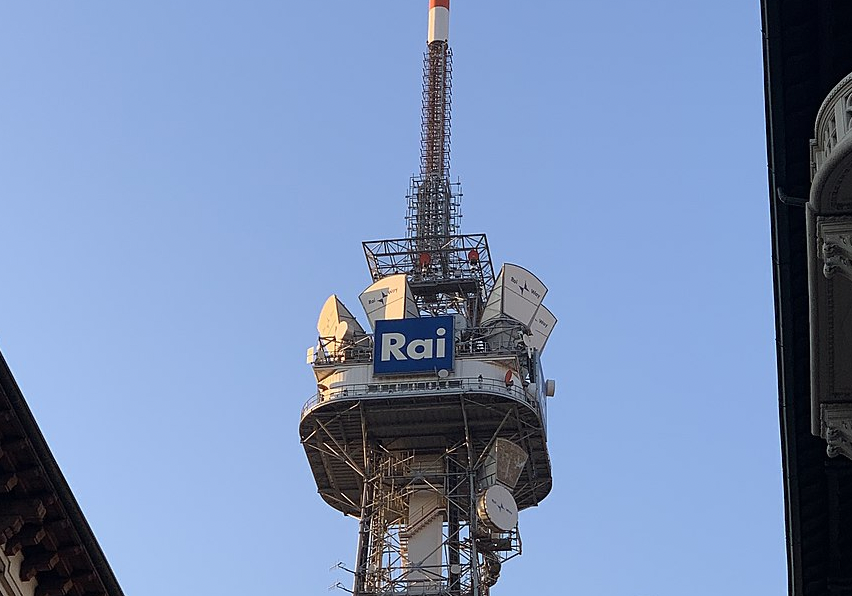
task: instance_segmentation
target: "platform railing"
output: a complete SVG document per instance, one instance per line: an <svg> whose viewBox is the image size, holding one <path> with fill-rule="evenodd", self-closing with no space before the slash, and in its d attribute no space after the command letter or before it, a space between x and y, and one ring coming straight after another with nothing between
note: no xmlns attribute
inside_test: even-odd
<svg viewBox="0 0 852 596"><path fill-rule="evenodd" d="M834 87L824 100L817 114L814 138L811 142L811 178L813 179L835 150L839 146L852 135L852 74L849 74Z"/></svg>
<svg viewBox="0 0 852 596"><path fill-rule="evenodd" d="M527 405L537 412L544 422L544 404L539 405L539 399L534 395L530 395L524 385L476 377L478 378L453 378L429 380L398 380L365 384L341 384L325 389L321 389L304 404L301 411L302 418L320 404L339 399L348 399L359 398L363 399L414 396L425 394L434 395L462 393L484 393L505 396Z"/></svg>
<svg viewBox="0 0 852 596"><path fill-rule="evenodd" d="M517 339L513 339L510 332L521 328L518 323L509 323L509 325L465 329L464 338L456 338L454 342L456 356L477 355L518 355L527 352L527 347ZM314 359L310 363L316 366L337 366L341 364L360 364L373 362L373 336L369 334L359 334L351 339L339 339L335 337L318 337L319 349L313 352Z"/></svg>

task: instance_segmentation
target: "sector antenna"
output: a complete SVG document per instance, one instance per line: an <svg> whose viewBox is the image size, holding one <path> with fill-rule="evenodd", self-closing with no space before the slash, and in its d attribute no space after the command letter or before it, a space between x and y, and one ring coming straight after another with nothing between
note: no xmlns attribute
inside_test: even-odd
<svg viewBox="0 0 852 596"><path fill-rule="evenodd" d="M336 295L331 295L319 314L317 343L307 351L317 383L317 392L302 408L299 434L320 495L332 508L359 520L352 592L357 596L488 596L507 561L521 554L519 512L539 504L551 491L552 477L547 442L547 399L555 393L555 382L544 377L540 358L557 319L544 305L547 286L526 268L508 263L495 272L486 235L460 233L460 186L450 178L450 122L452 91L452 54L449 44L450 0L431 0L424 62L420 172L409 183L406 237L362 243L370 275L359 297L367 325L362 326Z"/></svg>

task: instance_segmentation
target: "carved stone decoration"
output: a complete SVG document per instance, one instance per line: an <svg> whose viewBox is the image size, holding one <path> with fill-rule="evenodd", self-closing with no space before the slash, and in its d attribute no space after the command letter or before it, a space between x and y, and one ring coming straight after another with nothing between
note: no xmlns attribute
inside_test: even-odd
<svg viewBox="0 0 852 596"><path fill-rule="evenodd" d="M852 404L824 404L821 409L821 419L822 433L827 442L827 453L829 457L836 457L840 454L852 460Z"/></svg>
<svg viewBox="0 0 852 596"><path fill-rule="evenodd" d="M825 404L852 403L852 367L847 363L852 362L852 319L848 315L852 307L852 215L821 216L815 213L809 203L807 213L808 237L808 275L809 279L812 427L813 434L825 437L821 420L821 407Z"/></svg>
<svg viewBox="0 0 852 596"><path fill-rule="evenodd" d="M819 217L817 224L817 241L820 245L820 252L823 262L823 274L829 279L839 273L852 282L852 217Z"/></svg>
<svg viewBox="0 0 852 596"><path fill-rule="evenodd" d="M34 580L26 581L22 581L20 577L20 566L24 557L19 553L13 556L8 557L0 550L0 594L15 596L35 596L35 591L37 582Z"/></svg>

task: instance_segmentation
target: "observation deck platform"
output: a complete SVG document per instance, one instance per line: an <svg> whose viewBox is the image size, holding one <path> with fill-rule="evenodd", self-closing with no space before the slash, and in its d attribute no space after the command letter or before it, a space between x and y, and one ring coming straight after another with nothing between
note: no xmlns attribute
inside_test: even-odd
<svg viewBox="0 0 852 596"><path fill-rule="evenodd" d="M365 453L378 451L440 456L452 450L470 453L474 461L468 461L468 468L475 468L496 438L505 438L523 447L529 457L513 494L520 510L534 506L548 495L552 487L551 465L546 443L546 403L543 393L535 383L504 382L505 358L457 358L459 375L441 379L432 374L387 378L372 378L369 364L337 365L335 373L303 407L300 424L300 436L320 494L327 503L345 514L359 517L361 493L366 476ZM370 382L351 382L360 378Z"/></svg>

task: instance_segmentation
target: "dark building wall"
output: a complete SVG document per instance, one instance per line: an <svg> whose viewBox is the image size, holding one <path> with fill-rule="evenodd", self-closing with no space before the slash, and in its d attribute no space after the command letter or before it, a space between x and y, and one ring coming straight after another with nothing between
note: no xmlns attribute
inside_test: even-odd
<svg viewBox="0 0 852 596"><path fill-rule="evenodd" d="M838 82L852 70L852 3L845 0L762 0L763 20L770 206L772 226L781 439L783 455L790 594L796 596L852 595L852 460L827 457L825 441L811 434L809 347L810 340L805 215L803 203L810 193L810 144L817 112L824 98Z"/></svg>

